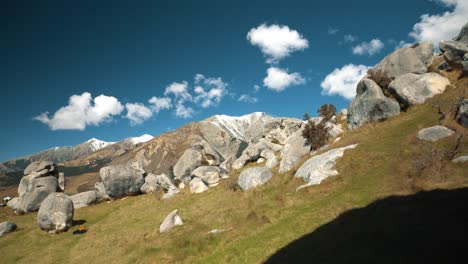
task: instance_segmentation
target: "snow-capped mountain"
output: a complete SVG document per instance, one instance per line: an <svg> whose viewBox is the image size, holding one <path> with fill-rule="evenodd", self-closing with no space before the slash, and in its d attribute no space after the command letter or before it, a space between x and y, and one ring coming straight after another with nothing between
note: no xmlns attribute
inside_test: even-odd
<svg viewBox="0 0 468 264"><path fill-rule="evenodd" d="M154 136L152 136L148 134L144 134L144 135L137 137L133 137L126 139L128 140L134 144L138 144L146 142L154 138L152 137Z"/></svg>

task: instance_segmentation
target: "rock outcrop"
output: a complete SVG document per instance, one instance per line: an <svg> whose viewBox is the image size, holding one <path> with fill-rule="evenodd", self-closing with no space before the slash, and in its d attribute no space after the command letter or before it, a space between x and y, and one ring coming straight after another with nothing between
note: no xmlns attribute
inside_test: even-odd
<svg viewBox="0 0 468 264"><path fill-rule="evenodd" d="M7 234L15 231L17 227L17 225L16 224L12 222L7 221L5 222L0 223L0 237Z"/></svg>
<svg viewBox="0 0 468 264"><path fill-rule="evenodd" d="M344 147L330 150L322 154L318 155L312 157L308 160L299 168L295 174L295 177L300 177L307 183L297 188L297 190L313 185L319 184L325 179L331 176L337 175L338 173L334 168L337 159L343 156L345 150L356 148L357 144Z"/></svg>
<svg viewBox="0 0 468 264"><path fill-rule="evenodd" d="M460 156L452 160L452 162L457 163L463 163L468 162L468 155L464 155L466 156Z"/></svg>
<svg viewBox="0 0 468 264"><path fill-rule="evenodd" d="M245 170L239 175L238 184L243 190L246 190L257 187L264 184L271 179L273 175L271 171L267 168L263 167L255 167L253 168L249 168Z"/></svg>
<svg viewBox="0 0 468 264"><path fill-rule="evenodd" d="M74 207L74 209L83 208L81 207L86 207L93 204L97 201L96 191L94 190L89 191L83 192L70 196L71 201L72 200Z"/></svg>
<svg viewBox="0 0 468 264"><path fill-rule="evenodd" d="M191 178L197 177L203 180L204 183L209 187L213 187L219 184L220 178L221 170L219 167L213 166L201 166L194 170L191 174Z"/></svg>
<svg viewBox="0 0 468 264"><path fill-rule="evenodd" d="M395 51L383 59L375 68L375 70L380 72L389 78L397 77L403 74L410 73L414 73L419 74L426 73L429 65L431 64L433 57L434 48L432 42L425 42L420 44L416 44L410 47L402 48Z"/></svg>
<svg viewBox="0 0 468 264"><path fill-rule="evenodd" d="M190 192L193 193L201 193L206 191L209 189L208 187L201 178L196 177L192 179L189 184L190 188Z"/></svg>
<svg viewBox="0 0 468 264"><path fill-rule="evenodd" d="M468 74L468 23L466 23L462 29L457 37L452 40L442 41L439 44L440 49L443 53L443 55L447 62L452 66L461 67L464 72Z"/></svg>
<svg viewBox="0 0 468 264"><path fill-rule="evenodd" d="M460 105L458 109L458 113L456 119L457 117L458 122L466 128L468 128L468 99L464 99Z"/></svg>
<svg viewBox="0 0 468 264"><path fill-rule="evenodd" d="M437 125L436 126L425 128L419 131L417 137L422 140L435 142L439 140L450 136L454 134L455 132L443 126Z"/></svg>
<svg viewBox="0 0 468 264"><path fill-rule="evenodd" d="M432 97L445 91L446 88L450 83L448 79L436 73L427 73L419 75L412 73L407 73L397 77L390 83L388 88L390 92L392 92L400 103L407 105L422 104L428 99Z"/></svg>
<svg viewBox="0 0 468 264"><path fill-rule="evenodd" d="M43 202L38 212L37 218L37 222L40 228L45 231L53 233L57 233L62 232L67 230L71 227L73 223L74 209L73 201L69 197L63 193L50 193L47 197Z"/></svg>
<svg viewBox="0 0 468 264"><path fill-rule="evenodd" d="M172 182L167 175L163 174L159 175L155 175L150 173L150 174L145 177L145 182L140 189L142 193L149 193L154 192L159 189L160 189L164 192L163 199L167 199L180 192L178 188Z"/></svg>
<svg viewBox="0 0 468 264"><path fill-rule="evenodd" d="M164 233L170 231L173 227L183 225L183 221L179 214L179 212L177 208L176 210L172 211L164 220L160 226L160 233Z"/></svg>
<svg viewBox="0 0 468 264"><path fill-rule="evenodd" d="M101 168L100 173L100 178L105 188L107 195L111 197L111 198L115 198L127 195L134 195L140 193L140 189L144 182L144 170L138 167L133 166L129 165L119 164L121 165L112 165Z"/></svg>
<svg viewBox="0 0 468 264"><path fill-rule="evenodd" d="M59 184L59 180L61 174L57 170L57 166L53 163L49 161L38 161L30 164L24 171L25 175L21 180L18 189L19 198L16 210L21 213L25 213L38 210L43 200L51 193L64 191L64 183L60 188Z"/></svg>
<svg viewBox="0 0 468 264"><path fill-rule="evenodd" d="M284 147L281 151L281 160L279 168L279 173L284 173L290 170L296 166L304 156L310 152L310 146L302 135L303 128L300 130L296 131L293 135L288 138Z"/></svg>
<svg viewBox="0 0 468 264"><path fill-rule="evenodd" d="M384 120L397 115L400 113L400 107L398 102L386 97L380 87L372 80L364 77L357 85L357 94L351 103L349 109L349 116L348 125L350 129L356 128L366 123Z"/></svg>

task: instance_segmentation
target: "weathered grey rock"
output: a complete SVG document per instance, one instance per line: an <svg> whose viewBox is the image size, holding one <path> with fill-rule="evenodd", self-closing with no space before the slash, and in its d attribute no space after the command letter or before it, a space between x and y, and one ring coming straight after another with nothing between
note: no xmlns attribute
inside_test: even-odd
<svg viewBox="0 0 468 264"><path fill-rule="evenodd" d="M219 184L221 170L219 167L213 166L201 166L196 169L191 173L191 177L197 177L203 180L204 183L210 187L211 187L215 186Z"/></svg>
<svg viewBox="0 0 468 264"><path fill-rule="evenodd" d="M230 228L220 229L213 229L207 232L207 234L216 234L223 233L229 231L233 229L231 226Z"/></svg>
<svg viewBox="0 0 468 264"><path fill-rule="evenodd" d="M106 193L112 198L121 197L121 196L138 194L142 185L144 184L144 172L140 168L127 165L122 165L112 165L104 167L100 169L100 178L103 183L105 187Z"/></svg>
<svg viewBox="0 0 468 264"><path fill-rule="evenodd" d="M468 45L461 42L456 41L452 41L448 40L450 41L441 41L439 45L441 51L442 51L445 58L450 64L460 65L462 63L464 55L468 52Z"/></svg>
<svg viewBox="0 0 468 264"><path fill-rule="evenodd" d="M64 192L65 192L65 177L63 172L60 172L58 175L58 185L61 191Z"/></svg>
<svg viewBox="0 0 468 264"><path fill-rule="evenodd" d="M169 198L176 194L180 192L178 188L172 182L167 175L163 174L159 175L150 174L145 177L145 182L141 188L141 192L144 193L148 193L153 192L159 189L163 190L165 194L164 194L162 198L165 199Z"/></svg>
<svg viewBox="0 0 468 264"><path fill-rule="evenodd" d="M325 125L326 128L328 128L328 133L332 139L335 138L343 133L344 131L341 125L342 124L338 124L331 122L326 122Z"/></svg>
<svg viewBox="0 0 468 264"><path fill-rule="evenodd" d="M419 131L417 137L422 140L435 142L436 141L440 140L440 139L448 137L454 134L455 132L443 126L437 125L435 126L423 129Z"/></svg>
<svg viewBox="0 0 468 264"><path fill-rule="evenodd" d="M266 160L265 158L261 157L255 162L258 164L264 163Z"/></svg>
<svg viewBox="0 0 468 264"><path fill-rule="evenodd" d="M208 186L205 184L201 178L196 177L192 179L189 184L190 186L190 192L193 193L201 193L206 191L207 189L208 191Z"/></svg>
<svg viewBox="0 0 468 264"><path fill-rule="evenodd" d="M26 213L38 210L41 204L46 197L51 193L59 191L57 178L53 176L49 176L31 179L30 177L26 176L21 179L19 190L19 201L18 212L22 213Z"/></svg>
<svg viewBox="0 0 468 264"><path fill-rule="evenodd" d="M233 162L235 161L235 157L233 156L231 156L229 157L222 162L219 166L219 167L227 172L229 172L231 170Z"/></svg>
<svg viewBox="0 0 468 264"><path fill-rule="evenodd" d="M308 154L310 150L310 146L302 135L303 128L300 130L296 131L293 135L289 137L284 147L281 151L281 160L279 168L279 173L284 173L294 168L301 160L304 155Z"/></svg>
<svg viewBox="0 0 468 264"><path fill-rule="evenodd" d="M468 162L468 155L464 155L466 156L460 156L452 160L452 162L457 163L463 163Z"/></svg>
<svg viewBox="0 0 468 264"><path fill-rule="evenodd" d="M172 211L164 220L160 226L160 233L162 233L170 231L173 227L183 225L183 221L179 214L179 212L177 208L176 210Z"/></svg>
<svg viewBox="0 0 468 264"><path fill-rule="evenodd" d="M399 76L394 79L389 85L389 91L393 93L398 100L403 103L408 105L421 104L430 98L445 91L446 88L450 83L448 79L436 73L427 73L419 75L411 73L407 73Z"/></svg>
<svg viewBox="0 0 468 264"><path fill-rule="evenodd" d="M263 150L260 155L267 160L266 161L265 167L269 168L270 169L276 167L278 164L279 163L274 151L270 149L265 149L267 150Z"/></svg>
<svg viewBox="0 0 468 264"><path fill-rule="evenodd" d="M188 178L193 170L202 165L203 156L200 150L192 149L194 148L189 148L184 152L175 165L173 169L175 179L179 179Z"/></svg>
<svg viewBox="0 0 468 264"><path fill-rule="evenodd" d="M109 200L110 198L107 193L104 185L102 181L101 183L100 181L95 183L95 184L96 202L100 202L102 201Z"/></svg>
<svg viewBox="0 0 468 264"><path fill-rule="evenodd" d="M464 73L468 73L468 53L466 53L463 58L462 65L462 69Z"/></svg>
<svg viewBox="0 0 468 264"><path fill-rule="evenodd" d="M457 119L460 124L467 128L468 128L468 99L464 99L460 106L458 110L458 114Z"/></svg>
<svg viewBox="0 0 468 264"><path fill-rule="evenodd" d="M11 208L12 210L17 211L19 209L20 203L19 197L15 197L11 199L7 204L7 206Z"/></svg>
<svg viewBox="0 0 468 264"><path fill-rule="evenodd" d="M68 196L63 193L50 193L47 197L42 203L37 216L37 222L40 228L45 231L49 232L54 233L62 232L67 230L71 227L73 223L74 207L73 202Z"/></svg>
<svg viewBox="0 0 468 264"><path fill-rule="evenodd" d="M246 154L242 154L240 157L233 162L231 168L235 170L238 170L245 166L245 165L249 160L250 162L250 157Z"/></svg>
<svg viewBox="0 0 468 264"><path fill-rule="evenodd" d="M297 190L313 185L319 184L325 179L331 176L337 175L338 173L334 168L337 159L343 156L345 150L356 148L357 144L348 146L344 147L330 150L322 154L318 155L312 157L308 160L299 168L295 174L295 178L296 177L304 178L302 179L307 183L297 188Z"/></svg>
<svg viewBox="0 0 468 264"><path fill-rule="evenodd" d="M395 101L386 97L379 86L372 80L364 77L358 84L357 89L357 95L350 104L348 125L351 130L369 122L381 121L399 114L400 112L400 105Z"/></svg>
<svg viewBox="0 0 468 264"><path fill-rule="evenodd" d="M15 231L17 227L17 225L16 224L12 222L7 221L5 222L0 223L0 237L4 235Z"/></svg>
<svg viewBox="0 0 468 264"><path fill-rule="evenodd" d="M90 205L95 203L97 199L95 190L90 190L92 191L88 191L79 193L72 196L70 196L70 198L72 201L75 209L76 209L89 206Z"/></svg>
<svg viewBox="0 0 468 264"><path fill-rule="evenodd" d="M460 32L458 36L453 40L464 43L466 45L468 45L468 21L463 27Z"/></svg>
<svg viewBox="0 0 468 264"><path fill-rule="evenodd" d="M24 175L28 175L34 172L36 172L40 171L44 169L47 169L48 171L52 171L55 167L54 163L50 161L37 161L28 165L24 171Z"/></svg>
<svg viewBox="0 0 468 264"><path fill-rule="evenodd" d="M267 168L263 167L255 167L253 168L249 168L243 171L240 175L238 181L238 185L244 190L246 190L257 187L264 184L271 179L273 175L271 171Z"/></svg>
<svg viewBox="0 0 468 264"><path fill-rule="evenodd" d="M223 160L223 159L219 153L206 141L200 138L198 142L193 144L192 148L200 151L202 155L202 164L211 165L219 165Z"/></svg>
<svg viewBox="0 0 468 264"><path fill-rule="evenodd" d="M431 64L434 50L432 42L426 42L418 45L414 45L411 47L402 48L395 51L383 59L375 68L375 70L383 72L387 77L391 78L396 77L403 74L410 73L417 73L419 74L427 72L427 67Z"/></svg>

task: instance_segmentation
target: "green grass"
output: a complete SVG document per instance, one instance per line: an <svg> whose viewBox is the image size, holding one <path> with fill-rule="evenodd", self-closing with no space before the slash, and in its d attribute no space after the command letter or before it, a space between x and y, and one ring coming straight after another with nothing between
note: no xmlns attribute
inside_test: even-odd
<svg viewBox="0 0 468 264"><path fill-rule="evenodd" d="M369 125L347 133L333 147L345 146L354 143L360 143L356 149L346 151L344 157L338 161L337 168L340 174L325 181L320 185L309 187L298 192L294 191L303 181L292 177L294 171L281 175L274 170L275 175L269 182L260 188L245 192L231 188L240 172L235 172L218 186L200 194L192 194L186 189L180 194L169 200L161 200L154 194L131 197L76 210L74 220L86 220L89 232L83 235L71 235L75 227L63 234L48 234L38 229L34 213L17 217L5 208L0 210L0 221L14 221L18 226L18 231L0 238L0 255L3 263L85 263L94 262L123 263L260 263L280 249L296 239L315 230L348 210L365 206L376 200L392 195L404 195L437 188L451 189L468 185L468 173L466 165L452 163L435 157L430 166L417 175L411 174L415 160L426 157L432 152L449 150L455 145L456 135L432 144L415 139L419 129L438 124L438 115L434 105L440 105L445 112L449 109L457 96L462 93L462 88L454 88L422 105L413 107L407 112L385 122ZM159 234L159 225L168 213L178 208L185 224L164 234ZM210 229L232 228L230 231L214 235L206 234ZM468 155L468 143L465 137L460 150ZM466 129L452 124L460 136ZM247 167L257 166L251 163Z"/></svg>

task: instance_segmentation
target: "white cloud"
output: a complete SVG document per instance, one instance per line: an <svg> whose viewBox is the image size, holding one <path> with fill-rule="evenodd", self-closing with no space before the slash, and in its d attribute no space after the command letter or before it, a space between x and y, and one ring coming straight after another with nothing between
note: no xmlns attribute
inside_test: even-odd
<svg viewBox="0 0 468 264"><path fill-rule="evenodd" d="M329 26L328 29L328 34L330 35L334 35L339 32L339 29L338 28L334 28Z"/></svg>
<svg viewBox="0 0 468 264"><path fill-rule="evenodd" d="M351 35L352 34L348 34L344 35L344 41L345 43L349 43L353 42L357 40L357 36Z"/></svg>
<svg viewBox="0 0 468 264"><path fill-rule="evenodd" d="M123 106L115 97L103 95L98 96L94 98L93 103L91 102L92 98L91 94L88 91L80 95L74 95L70 97L68 105L61 108L55 112L51 118L49 117L48 112L43 113L36 117L34 119L48 125L53 130L84 130L87 125L94 125L96 126L104 122L111 121L113 116L118 115L123 111Z"/></svg>
<svg viewBox="0 0 468 264"><path fill-rule="evenodd" d="M405 48L411 46L412 44L413 43L409 43L404 41L399 41L399 42L395 47L395 49Z"/></svg>
<svg viewBox="0 0 468 264"><path fill-rule="evenodd" d="M187 101L191 101L192 97L188 90L188 83L187 81L183 81L182 83L173 82L173 83L166 87L164 94L165 96L172 95L178 100Z"/></svg>
<svg viewBox="0 0 468 264"><path fill-rule="evenodd" d="M450 40L458 35L459 32L463 25L467 22L468 14L468 0L438 0L437 2L441 3L446 6L454 9L449 12L449 11L436 15L424 14L420 17L420 21L413 26L413 30L408 35L418 42L432 41L437 47L440 40Z"/></svg>
<svg viewBox="0 0 468 264"><path fill-rule="evenodd" d="M256 84L255 86L254 84L254 91L255 93L259 91L260 90L260 86Z"/></svg>
<svg viewBox="0 0 468 264"><path fill-rule="evenodd" d="M197 85L194 90L196 94L194 101L199 104L203 108L207 108L211 106L215 106L219 104L223 97L228 93L226 88L228 84L222 81L221 77L215 78L208 78L198 73L195 77L195 84Z"/></svg>
<svg viewBox="0 0 468 264"><path fill-rule="evenodd" d="M141 124L145 121L152 117L153 113L151 109L140 103L127 103L125 106L127 110L127 114L125 118L129 119L132 126L135 125Z"/></svg>
<svg viewBox="0 0 468 264"><path fill-rule="evenodd" d="M367 54L371 56L379 52L383 49L384 45L384 44L381 40L376 38L377 39L373 39L369 42L364 42L352 48L353 54L362 55L363 55Z"/></svg>
<svg viewBox="0 0 468 264"><path fill-rule="evenodd" d="M289 74L286 70L275 67L270 67L267 71L267 75L263 81L265 87L272 90L279 92L285 89L290 86L303 84L307 81L298 73L293 73Z"/></svg>
<svg viewBox="0 0 468 264"><path fill-rule="evenodd" d="M167 97L159 97L153 96L155 97L150 98L148 102L151 104L151 108L153 112L158 113L159 113L159 111L164 109L168 109L172 108L172 102L171 98Z"/></svg>
<svg viewBox="0 0 468 264"><path fill-rule="evenodd" d="M336 69L325 77L321 84L322 90L322 95L339 95L345 98L350 100L354 98L356 94L356 87L358 82L365 76L367 72L370 67L364 65L360 65L348 64L339 69Z"/></svg>
<svg viewBox="0 0 468 264"><path fill-rule="evenodd" d="M183 101L179 101L176 106L176 111L175 113L177 117L180 117L185 119L189 118L193 116L194 112L193 108L189 107L186 107L183 103Z"/></svg>
<svg viewBox="0 0 468 264"><path fill-rule="evenodd" d="M238 101L248 103L254 103L258 102L258 99L257 98L247 94L242 94L238 99Z"/></svg>
<svg viewBox="0 0 468 264"><path fill-rule="evenodd" d="M308 40L303 37L298 31L291 29L287 26L277 25L269 25L263 24L255 28L253 28L248 32L247 37L251 44L259 47L264 55L267 57L267 63L275 63L284 58L290 56L291 53L298 50L303 50L308 47Z"/></svg>

